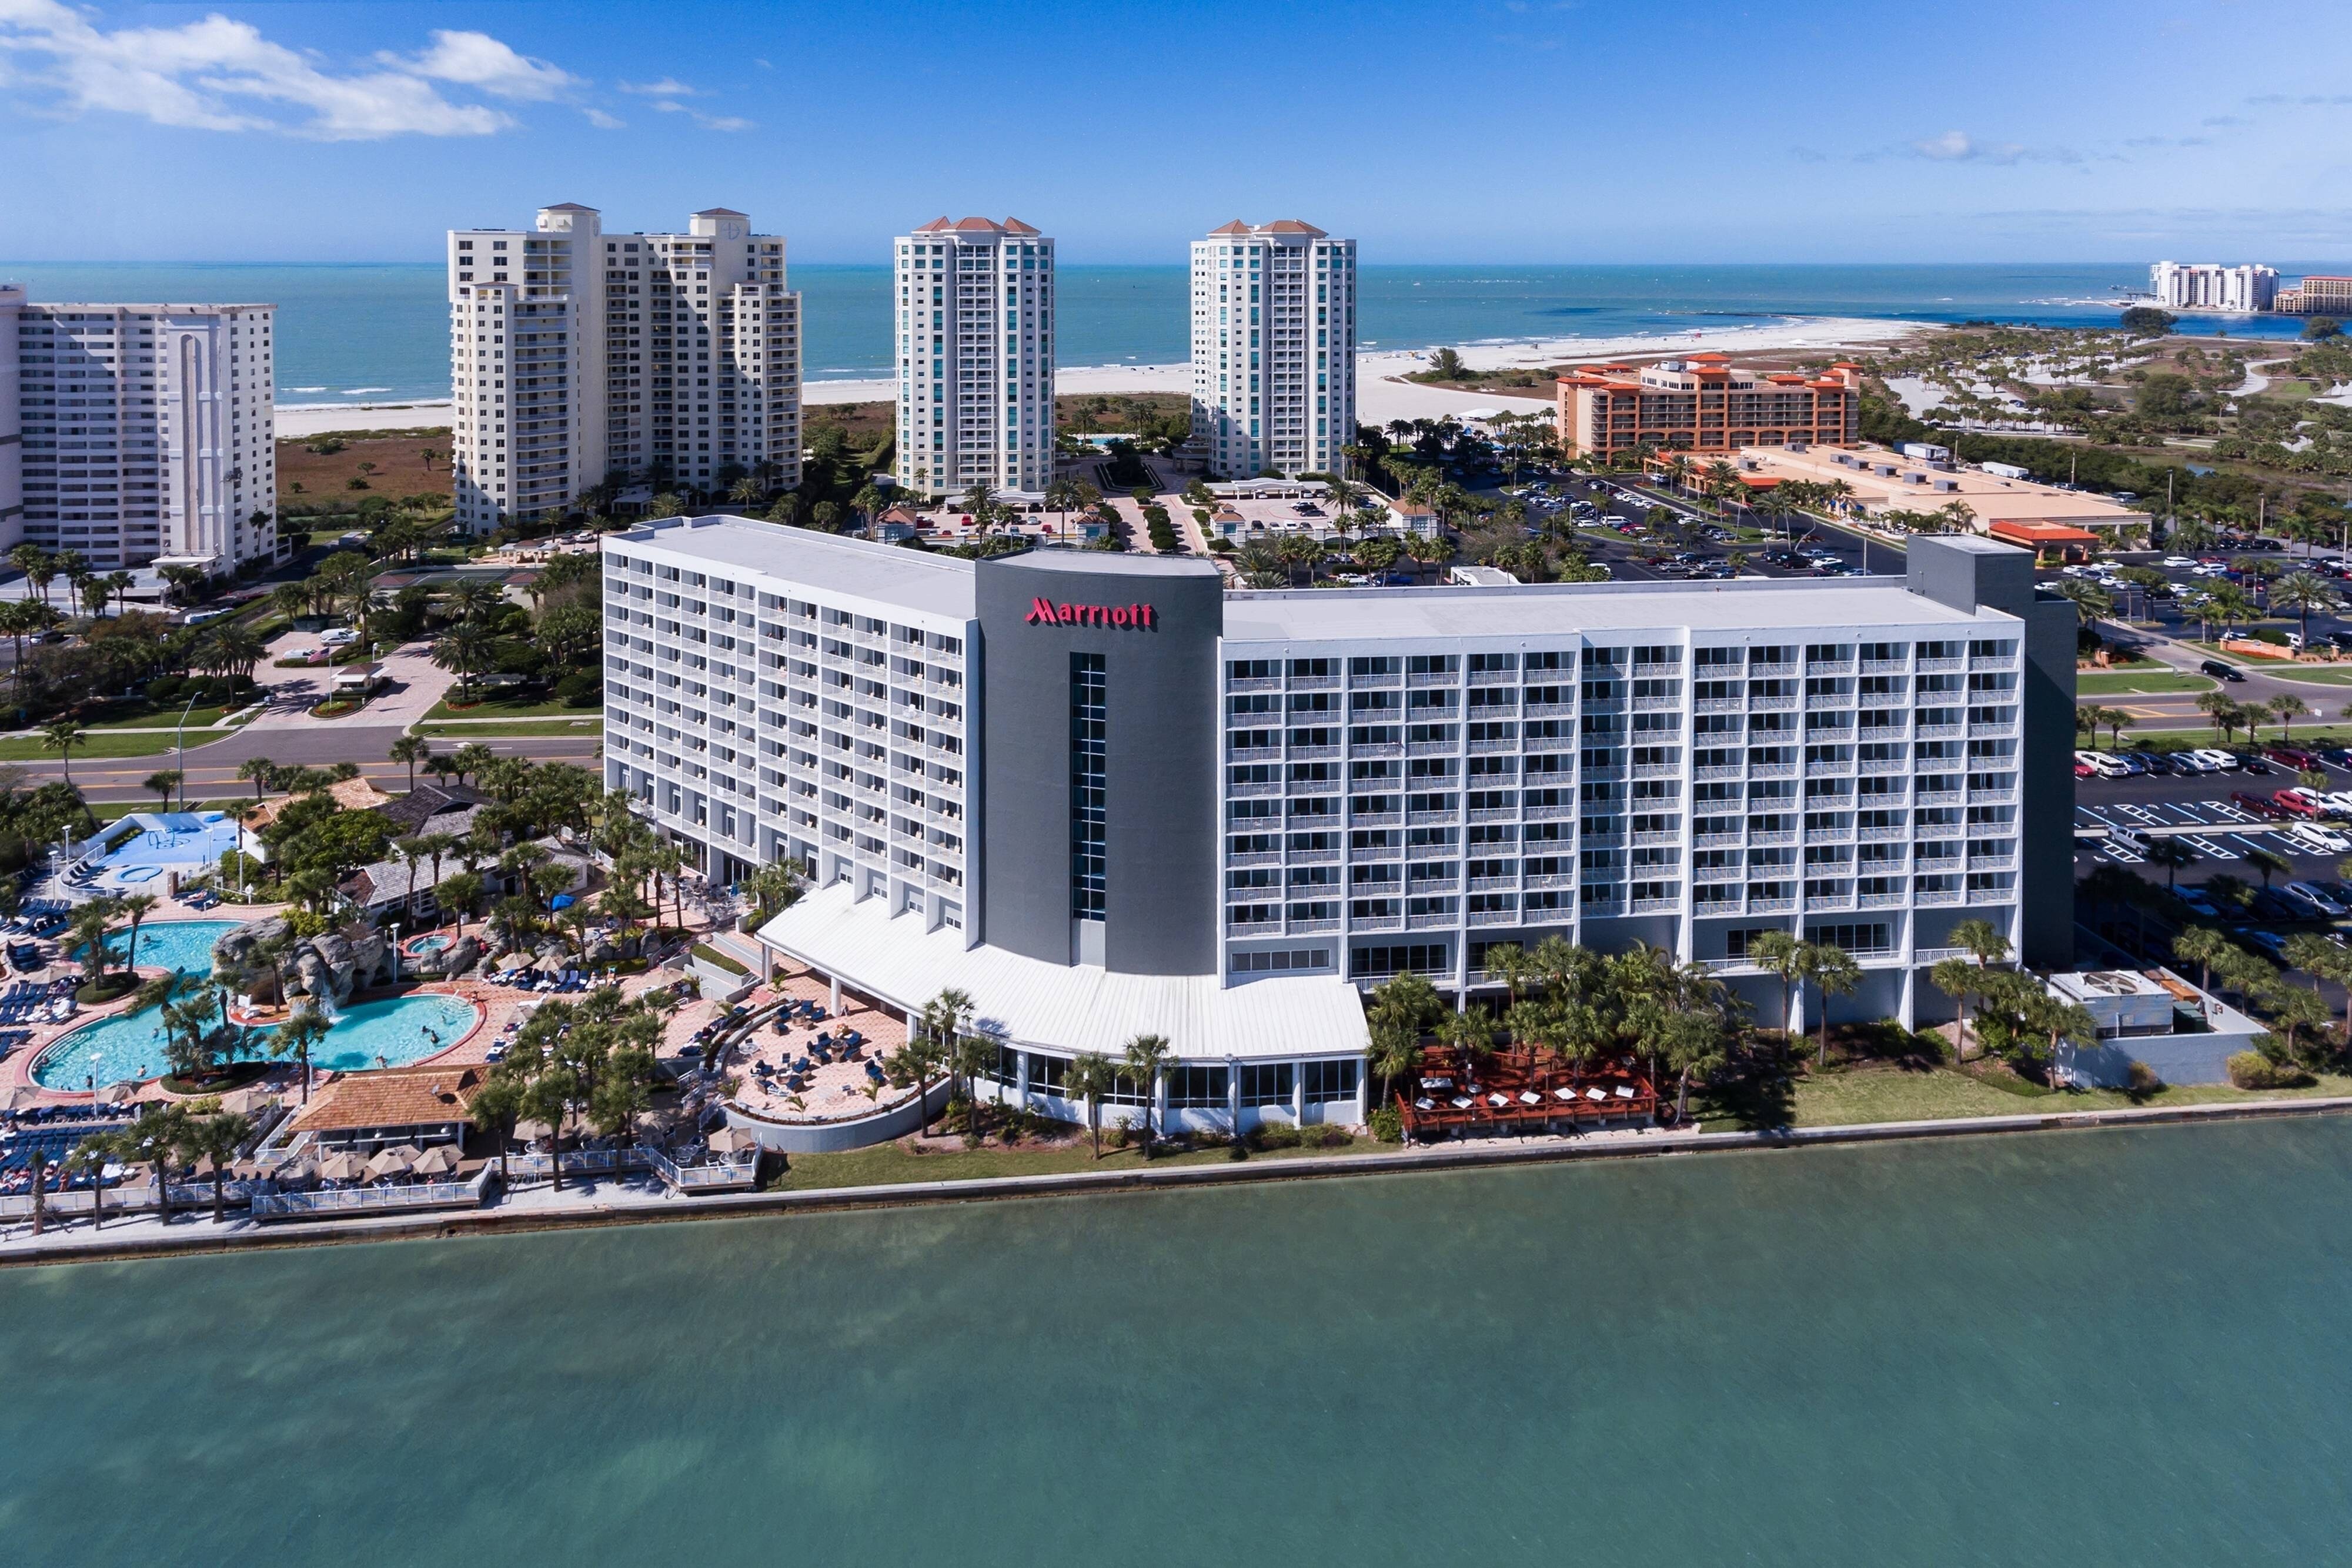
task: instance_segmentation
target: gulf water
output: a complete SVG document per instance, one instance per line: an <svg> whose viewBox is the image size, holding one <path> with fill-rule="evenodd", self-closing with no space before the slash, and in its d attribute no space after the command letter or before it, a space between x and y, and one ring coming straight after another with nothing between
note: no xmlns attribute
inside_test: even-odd
<svg viewBox="0 0 2352 1568"><path fill-rule="evenodd" d="M1780 1153L366 1246L0 1273L0 1551L24 1563L912 1563L1740 1564L2044 1568L2344 1562L2352 1393L2340 1347L2352 1286L2352 1123L2329 1119Z"/></svg>
<svg viewBox="0 0 2352 1568"><path fill-rule="evenodd" d="M1415 348L1540 339L1657 336L1831 315L1944 322L1984 319L2070 326L2115 324L2119 290L2146 287L2144 265L1980 265L1958 266L1364 266L1360 277L1360 341L1366 348ZM447 396L446 274L439 265L77 264L0 262L0 278L26 283L35 300L272 303L278 307L278 397L283 403L327 403ZM1188 356L1187 276L1181 267L1064 267L1059 271L1057 362L1066 367L1178 362ZM883 267L794 264L789 277L804 297L804 373L811 381L886 377L891 371L889 273ZM2186 318L2183 330L2276 338L2299 332L2299 318Z"/></svg>

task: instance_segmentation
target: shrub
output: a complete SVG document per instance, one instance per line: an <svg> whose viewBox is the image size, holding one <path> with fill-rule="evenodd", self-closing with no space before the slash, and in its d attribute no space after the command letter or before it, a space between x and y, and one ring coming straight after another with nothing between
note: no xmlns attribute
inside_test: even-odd
<svg viewBox="0 0 2352 1568"><path fill-rule="evenodd" d="M1393 1105L1383 1105L1372 1111L1368 1119L1369 1130L1377 1141L1387 1144L1401 1144L1404 1135L1401 1114Z"/></svg>
<svg viewBox="0 0 2352 1568"><path fill-rule="evenodd" d="M181 701L189 683L182 677L172 675L160 675L150 681L146 688L146 695L151 703L160 706Z"/></svg>
<svg viewBox="0 0 2352 1568"><path fill-rule="evenodd" d="M2160 1092L2165 1086L2159 1073L2149 1064L2135 1059L2129 1065L2128 1091L2134 1097L2152 1094Z"/></svg>
<svg viewBox="0 0 2352 1568"><path fill-rule="evenodd" d="M2257 1051L2250 1051L2231 1055L2226 1064L2231 1084L2242 1090L2271 1090L2306 1086L2315 1082L2310 1073L2292 1063L2275 1061Z"/></svg>
<svg viewBox="0 0 2352 1568"><path fill-rule="evenodd" d="M559 701L569 706L583 707L594 706L599 702L601 694L601 676L594 671L579 670L565 675L555 685L554 693Z"/></svg>

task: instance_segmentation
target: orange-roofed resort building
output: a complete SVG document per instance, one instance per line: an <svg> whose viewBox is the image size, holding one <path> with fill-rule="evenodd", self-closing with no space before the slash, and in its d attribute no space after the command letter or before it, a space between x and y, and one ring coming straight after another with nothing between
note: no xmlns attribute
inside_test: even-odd
<svg viewBox="0 0 2352 1568"><path fill-rule="evenodd" d="M1644 367L1601 365L1559 377L1557 385L1557 434L1564 455L1608 459L1643 448L1728 455L1744 447L1797 443L1849 445L1859 442L1860 367L1842 361L1819 375L1757 371L1736 367L1722 354L1709 351Z"/></svg>

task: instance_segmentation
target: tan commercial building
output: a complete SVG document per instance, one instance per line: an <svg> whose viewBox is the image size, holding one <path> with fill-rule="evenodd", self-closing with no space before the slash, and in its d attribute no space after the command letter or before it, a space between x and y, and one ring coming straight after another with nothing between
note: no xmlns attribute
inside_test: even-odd
<svg viewBox="0 0 2352 1568"><path fill-rule="evenodd" d="M1557 382L1557 433L1562 452L1571 457L1612 458L1643 448L1724 454L1752 445L1796 443L1844 445L1859 440L1860 370L1851 363L1838 363L1818 377L1791 372L1763 372L1735 367L1720 353L1702 353L1643 368L1608 364L1562 376Z"/></svg>
<svg viewBox="0 0 2352 1568"><path fill-rule="evenodd" d="M2007 465L1969 465L1954 463L1946 448L1917 443L1900 452L1871 445L1842 450L1750 447L1735 460L1744 480L1755 490L1790 481L1846 485L1846 507L1873 518L1893 512L1932 513L1958 501L1973 514L1972 528L1983 534L1996 522L2029 525L2053 525L2092 529L2146 525L2148 516L2097 496L2035 482Z"/></svg>
<svg viewBox="0 0 2352 1568"><path fill-rule="evenodd" d="M2306 276L2294 287L2281 289L2274 298L2274 308L2281 313L2342 317L2352 314L2352 276Z"/></svg>

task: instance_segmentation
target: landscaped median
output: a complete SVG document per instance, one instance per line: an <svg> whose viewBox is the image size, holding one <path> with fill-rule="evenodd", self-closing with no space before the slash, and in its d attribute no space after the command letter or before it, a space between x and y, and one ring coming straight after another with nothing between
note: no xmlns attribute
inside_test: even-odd
<svg viewBox="0 0 2352 1568"><path fill-rule="evenodd" d="M443 723L421 722L413 727L413 733L428 738L463 740L536 737L595 737L602 734L602 715L593 715L569 720L522 720L467 723L446 722Z"/></svg>

